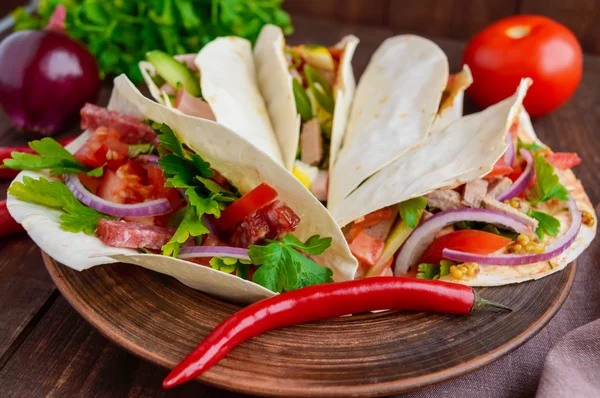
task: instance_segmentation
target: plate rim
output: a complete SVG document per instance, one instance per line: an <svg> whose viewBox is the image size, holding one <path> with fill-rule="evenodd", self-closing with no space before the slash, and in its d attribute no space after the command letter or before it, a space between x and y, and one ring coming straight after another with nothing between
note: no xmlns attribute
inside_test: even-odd
<svg viewBox="0 0 600 398"><path fill-rule="evenodd" d="M247 381L243 384L230 384L231 380L219 377L219 372L207 372L194 379L208 385L230 391L258 396L281 397L319 396L324 397L345 397L349 396L364 397L384 396L412 391L451 380L475 371L488 365L513 351L522 345L544 328L560 309L567 298L574 283L576 271L576 260L561 271L569 273L566 284L553 304L537 321L531 324L522 332L506 343L493 350L448 369L429 374L377 383L348 386L328 386L325 390L323 387L307 386L300 388L287 388L279 386L274 388L266 388L264 383L252 383ZM62 295L69 303L83 318L106 338L137 357L162 367L168 370L172 369L177 363L172 363L151 351L132 342L114 331L109 322L101 322L92 309L72 291L64 281L58 269L65 266L56 261L40 248L44 264L51 278ZM531 283L535 281L522 282Z"/></svg>

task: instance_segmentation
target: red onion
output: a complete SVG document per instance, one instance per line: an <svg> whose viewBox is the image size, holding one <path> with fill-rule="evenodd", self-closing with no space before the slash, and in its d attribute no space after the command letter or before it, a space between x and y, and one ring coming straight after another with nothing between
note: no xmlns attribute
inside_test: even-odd
<svg viewBox="0 0 600 398"><path fill-rule="evenodd" d="M523 255L515 254L503 254L481 255L453 250L447 249L443 249L443 256L450 260L461 262L475 262L486 265L499 265L512 266L535 263L552 259L562 253L570 247L576 238L581 226L581 214L574 200L570 197L567 206L572 216L572 224L564 235L547 246L543 254L527 254Z"/></svg>
<svg viewBox="0 0 600 398"><path fill-rule="evenodd" d="M158 162L159 156L155 155L140 155L136 157L135 158L135 159L140 161L145 164L149 164L153 166L159 167Z"/></svg>
<svg viewBox="0 0 600 398"><path fill-rule="evenodd" d="M532 179L534 174L534 161L532 156L530 152L524 149L520 149L520 154L525 160L527 164L525 169L523 172L506 191L498 195L497 200L502 201L512 198L519 195L528 185Z"/></svg>
<svg viewBox="0 0 600 398"><path fill-rule="evenodd" d="M50 26L50 30L37 31L27 30L12 33L0 43L0 103L15 127L25 130L31 130L44 135L50 135L58 131L77 118L80 108L87 102L95 102L100 88L99 70L95 59L84 46L70 38L65 34L57 32L58 28L55 23ZM54 18L55 22L60 19Z"/></svg>
<svg viewBox="0 0 600 398"><path fill-rule="evenodd" d="M399 253L395 262L394 271L394 275L401 275L406 273L409 267L415 264L424 251L433 241L436 235L442 228L460 221L478 221L503 226L520 233L528 231L528 227L520 220L514 217L498 211L486 209L457 209L444 211L436 214L421 223L412 233L400 249Z"/></svg>
<svg viewBox="0 0 600 398"><path fill-rule="evenodd" d="M215 222L215 218L214 215L209 214L205 214L202 216L202 220L207 229L211 232L210 233L216 236L218 233ZM187 198L185 195L183 196Z"/></svg>
<svg viewBox="0 0 600 398"><path fill-rule="evenodd" d="M225 246L193 246L189 247L182 247L179 253L178 258L184 259L188 258L207 257L216 257L214 256L226 257L250 261L248 254L248 249Z"/></svg>
<svg viewBox="0 0 600 398"><path fill-rule="evenodd" d="M512 167L514 163L515 157L515 150L514 143L512 137L510 133L506 135L506 141L508 145L508 147L505 153L504 154L504 160L507 165Z"/></svg>
<svg viewBox="0 0 600 398"><path fill-rule="evenodd" d="M119 204L110 202L95 195L88 191L82 184L77 175L67 175L65 178L65 183L73 193L77 199L86 205L102 213L117 217L137 217L156 216L170 213L172 208L168 200L164 198L137 204Z"/></svg>

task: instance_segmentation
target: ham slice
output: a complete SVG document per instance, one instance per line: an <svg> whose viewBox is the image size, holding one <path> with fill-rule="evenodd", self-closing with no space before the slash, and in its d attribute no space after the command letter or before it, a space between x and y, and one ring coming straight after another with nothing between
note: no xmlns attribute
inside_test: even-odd
<svg viewBox="0 0 600 398"><path fill-rule="evenodd" d="M303 124L300 137L301 161L307 164L314 166L318 164L323 157L323 145L319 120L315 118Z"/></svg>
<svg viewBox="0 0 600 398"><path fill-rule="evenodd" d="M323 202L327 200L328 182L328 178L329 174L328 171L320 170L318 174L311 187L311 191L318 200Z"/></svg>
<svg viewBox="0 0 600 398"><path fill-rule="evenodd" d="M184 87L181 87L177 93L174 105L176 109L180 110L184 114L214 121L216 121L215 116L209 104L202 99L193 96L186 91Z"/></svg>
<svg viewBox="0 0 600 398"><path fill-rule="evenodd" d="M194 72L198 72L199 70L196 64L195 65L195 60L197 56L198 55L194 53L192 54L186 54L176 55L175 54L174 59L186 65L190 70Z"/></svg>

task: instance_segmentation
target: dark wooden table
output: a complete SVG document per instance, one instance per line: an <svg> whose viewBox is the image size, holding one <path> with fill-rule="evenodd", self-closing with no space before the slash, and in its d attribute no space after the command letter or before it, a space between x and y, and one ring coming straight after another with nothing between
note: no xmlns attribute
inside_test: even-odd
<svg viewBox="0 0 600 398"><path fill-rule="evenodd" d="M25 234L0 241L0 397L82 396L114 397L241 396L191 382L181 388L167 392L160 389L160 383L168 371L137 358L104 338L82 319L69 305L57 290L44 268L39 250ZM600 164L600 142L599 138L600 122L600 56L586 56L583 81L573 98L559 110L548 116L536 121L534 125L541 139L551 146L560 150L578 152L585 162L576 170L595 206L600 199L600 178L597 171ZM333 43L346 34L353 33L361 39L354 61L355 72L361 74L371 55L383 39L397 32L387 29L353 26L295 17L297 31L291 41ZM33 137L22 134L12 129L6 117L0 115L0 145L23 144ZM448 55L452 72L458 71L464 43L445 39L436 40ZM105 87L100 103L106 103L110 87ZM531 385L527 391L534 392L538 380L529 380ZM5 197L5 188L0 189L0 199ZM467 108L473 110L473 106L467 102ZM1 182L3 188L9 184Z"/></svg>

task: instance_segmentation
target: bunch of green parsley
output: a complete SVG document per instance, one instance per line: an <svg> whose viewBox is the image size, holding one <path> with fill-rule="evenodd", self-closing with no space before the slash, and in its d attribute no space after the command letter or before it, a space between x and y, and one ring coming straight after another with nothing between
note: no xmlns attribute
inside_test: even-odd
<svg viewBox="0 0 600 398"><path fill-rule="evenodd" d="M58 4L64 4L67 11L66 29L72 37L84 43L97 59L103 77L122 73L126 73L133 82L141 82L142 78L138 66L147 51L158 49L165 51L172 55L198 52L203 46L217 37L232 35L246 38L254 43L263 25L270 24L280 26L285 34L290 34L293 30L289 15L281 9L282 0L81 0L41 0L37 14L33 15L22 8L16 9L12 14L15 20L15 30L40 29L44 27Z"/></svg>

